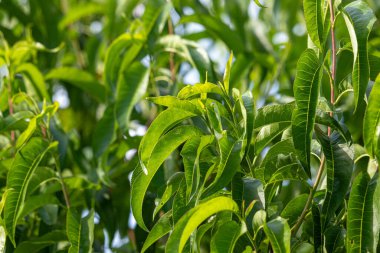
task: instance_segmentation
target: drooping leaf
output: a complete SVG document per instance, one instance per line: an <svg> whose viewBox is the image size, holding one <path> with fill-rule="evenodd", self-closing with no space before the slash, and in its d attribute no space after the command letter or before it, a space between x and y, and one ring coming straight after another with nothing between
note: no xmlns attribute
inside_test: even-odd
<svg viewBox="0 0 380 253"><path fill-rule="evenodd" d="M268 125L265 126L261 128L255 140L255 153L258 154L275 138L285 131L289 126L290 122L289 120L289 123L276 123Z"/></svg>
<svg viewBox="0 0 380 253"><path fill-rule="evenodd" d="M360 0L358 1L354 1L346 5L344 8L343 16L350 35L354 58L354 62L352 76L355 100L355 112L359 105L363 103L366 90L368 84L370 71L369 69L368 50L367 41L373 25L376 20L376 18L372 10L366 2Z"/></svg>
<svg viewBox="0 0 380 253"><path fill-rule="evenodd" d="M328 253L329 252L335 252L339 250L340 247L340 249L344 248L344 241L346 232L343 227L333 226L328 228L327 228L324 233L325 237L325 247Z"/></svg>
<svg viewBox="0 0 380 253"><path fill-rule="evenodd" d="M217 191L221 189L230 182L235 174L239 169L241 160L241 156L242 140L235 140L226 133L218 142L219 149L220 161L217 168L217 173L213 182L207 187L202 195L203 197L209 196Z"/></svg>
<svg viewBox="0 0 380 253"><path fill-rule="evenodd" d="M331 127L334 130L338 131L340 135L344 138L347 143L351 143L351 135L347 128L343 124L339 123L336 119L330 116L329 113L323 112L319 110L317 110L315 122L319 124L320 124Z"/></svg>
<svg viewBox="0 0 380 253"><path fill-rule="evenodd" d="M195 207L188 211L178 222L175 226L173 231L168 240L166 247L166 252L177 252L181 253L188 239L194 230L205 220L212 215L222 211L229 211L237 213L239 210L239 208L235 202L231 199L227 197L222 196L216 197L204 202L199 204Z"/></svg>
<svg viewBox="0 0 380 253"><path fill-rule="evenodd" d="M320 0L304 0L303 2L305 18L307 30L310 37L313 42L319 49L323 49L324 37L323 39L324 31L323 23L322 6L322 1Z"/></svg>
<svg viewBox="0 0 380 253"><path fill-rule="evenodd" d="M188 118L196 116L194 113L176 108L170 108L158 115L158 116L152 123L141 141L139 148L139 153L140 163L142 163L142 166L146 166L147 162L149 159L153 150L162 134L175 125L184 120Z"/></svg>
<svg viewBox="0 0 380 253"><path fill-rule="evenodd" d="M286 220L280 217L278 217L266 223L264 223L264 229L265 233L268 237L273 249L273 253L279 253L290 252L290 241L291 235L290 228Z"/></svg>
<svg viewBox="0 0 380 253"><path fill-rule="evenodd" d="M89 73L79 69L68 67L59 67L61 68L56 68L50 71L45 77L46 80L57 79L73 85L87 93L96 99L100 102L105 102L105 98L106 93L105 87L100 83L98 81L94 76Z"/></svg>
<svg viewBox="0 0 380 253"><path fill-rule="evenodd" d="M115 111L117 120L120 128L123 129L128 126L130 115L134 106L142 97L145 93L148 85L149 69L145 67L140 63L136 62L128 67L125 71L122 71L117 84L116 94Z"/></svg>
<svg viewBox="0 0 380 253"><path fill-rule="evenodd" d="M326 193L322 208L321 216L323 229L326 228L328 222L339 206L343 202L350 183L354 165L353 156L353 152L342 140L338 134L333 134L329 137L318 131L317 132L317 136L321 144L326 160L327 186Z"/></svg>
<svg viewBox="0 0 380 253"><path fill-rule="evenodd" d="M5 228L9 237L15 246L15 242L14 240L16 224L22 209L21 208L24 202L29 182L34 172L45 155L51 148L55 147L58 143L54 142L49 145L45 140L37 137L33 137L18 152L15 157L8 174L7 181L8 194L6 200L4 211Z"/></svg>
<svg viewBox="0 0 380 253"><path fill-rule="evenodd" d="M378 148L380 144L380 98L379 100L380 94L380 74L379 74L373 86L372 90L370 94L368 105L366 110L364 118L363 137L365 146L369 154L374 158L380 159L380 149Z"/></svg>
<svg viewBox="0 0 380 253"><path fill-rule="evenodd" d="M71 253L80 253L85 252L92 253L92 247L94 239L94 218L95 212L91 209L87 215L82 218L80 213L78 213L74 208L70 208L67 213L66 229L68 238L71 245L68 252Z"/></svg>
<svg viewBox="0 0 380 253"><path fill-rule="evenodd" d="M240 236L246 232L246 229L245 224L240 224L240 226L237 222L233 221L227 221L220 226L212 237L210 245L210 250L211 252L220 253L233 253L235 245Z"/></svg>
<svg viewBox="0 0 380 253"><path fill-rule="evenodd" d="M317 104L318 102L319 90L321 79L321 67L318 59L315 53L312 49L307 49L301 56L297 65L297 72L294 87L294 93L297 106L292 115L292 128L294 147L295 147L300 160L306 172L310 177L310 157L312 133L314 125Z"/></svg>
<svg viewBox="0 0 380 253"><path fill-rule="evenodd" d="M50 102L50 97L47 91L47 89L46 85L44 81L44 78L42 74L36 66L30 63L25 63L17 67L16 71L17 73L21 73L27 76L27 77L31 82L34 88L39 96L41 100L45 99Z"/></svg>
<svg viewBox="0 0 380 253"><path fill-rule="evenodd" d="M14 252L17 253L32 253L39 252L46 247L56 244L63 241L67 240L66 232L58 230L57 231L53 231L45 234L37 238L33 238L32 240L24 241L18 245Z"/></svg>
<svg viewBox="0 0 380 253"><path fill-rule="evenodd" d="M142 208L144 196L153 177L161 165L172 152L180 145L189 139L196 136L201 135L201 131L192 126L180 126L166 133L159 141L159 145L156 145L152 151L150 158L147 160L146 167L138 166L135 170L132 177L131 196L132 211L134 215L137 222L143 229L148 230L144 222L142 215ZM163 115L164 113L160 114Z"/></svg>
<svg viewBox="0 0 380 253"><path fill-rule="evenodd" d="M352 185L352 188L348 204L347 219L347 231L346 246L347 252L373 252L374 245L373 222L373 205L374 201L378 201L378 199L374 199L374 194L377 182L377 175L371 179L367 172L365 171L359 174L355 179Z"/></svg>
<svg viewBox="0 0 380 253"><path fill-rule="evenodd" d="M156 223L148 235L147 239L146 239L142 248L141 253L143 253L152 245L158 240L164 236L168 233L169 233L172 228L172 221L171 219L172 211L165 213Z"/></svg>

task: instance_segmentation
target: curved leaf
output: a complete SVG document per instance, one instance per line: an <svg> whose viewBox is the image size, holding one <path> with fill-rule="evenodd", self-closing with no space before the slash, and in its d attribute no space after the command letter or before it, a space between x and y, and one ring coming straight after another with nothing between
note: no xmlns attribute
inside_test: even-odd
<svg viewBox="0 0 380 253"><path fill-rule="evenodd" d="M369 154L374 158L380 159L380 149L378 149L380 142L380 98L380 74L379 74L374 85L370 94L369 99L368 105L366 110L364 118L363 137L365 146Z"/></svg>
<svg viewBox="0 0 380 253"><path fill-rule="evenodd" d="M28 253L41 252L42 249L51 245L57 244L58 243L62 241L66 241L67 239L65 232L63 231L57 230L59 231L53 231L45 234L37 238L33 238L33 240L28 241L24 241L18 245L14 252L17 253Z"/></svg>
<svg viewBox="0 0 380 253"><path fill-rule="evenodd" d="M68 238L71 245L68 252L71 253L92 253L92 247L94 239L94 214L95 214L94 210L90 210L87 216L81 219L81 214L74 209L70 208L67 213L67 227L66 229Z"/></svg>
<svg viewBox="0 0 380 253"><path fill-rule="evenodd" d="M172 222L171 217L172 213L168 212L163 215L157 222L149 233L147 238L146 239L142 248L141 253L143 253L152 245L158 240L164 236L168 233L169 233L172 228Z"/></svg>
<svg viewBox="0 0 380 253"><path fill-rule="evenodd" d="M131 197L132 211L135 217L136 221L143 229L148 230L144 222L142 214L143 199L150 183L157 171L161 165L172 152L180 145L187 140L196 136L201 135L201 131L192 126L180 126L172 130L162 137L159 141L159 145L156 145L153 150L150 157L147 161L147 166L144 168L139 166L134 170L132 178L131 193Z"/></svg>
<svg viewBox="0 0 380 253"><path fill-rule="evenodd" d="M195 114L200 115L202 114L202 110L200 106L200 103L198 103L198 100L191 101L178 99L177 97L171 96L162 96L158 97L148 97L147 99L152 102L158 105L160 105L171 108L177 108L182 110L191 112Z"/></svg>
<svg viewBox="0 0 380 253"><path fill-rule="evenodd" d="M41 100L45 99L49 102L51 100L47 90L43 75L42 74L36 66L30 63L25 63L17 67L16 72L17 73L22 73L27 76L28 79L30 80Z"/></svg>
<svg viewBox="0 0 380 253"><path fill-rule="evenodd" d="M337 209L343 202L350 183L354 165L353 156L353 152L346 144L342 144L342 140L338 134L333 134L329 137L318 131L317 136L321 144L326 159L327 179L327 186L325 198L323 203L321 215L322 225L322 229L325 229L330 219Z"/></svg>
<svg viewBox="0 0 380 253"><path fill-rule="evenodd" d="M289 104L272 105L268 105L264 106L259 109L258 108L257 114L255 120L255 129L256 131L267 125L278 123L284 123L291 124L292 114L295 108L295 103L287 103Z"/></svg>
<svg viewBox="0 0 380 253"><path fill-rule="evenodd" d="M280 217L277 217L277 218L270 221L264 224L264 229L265 233L268 237L273 249L273 253L285 253L290 252L290 241L291 235L290 228L286 220Z"/></svg>
<svg viewBox="0 0 380 253"><path fill-rule="evenodd" d="M374 200L373 196L376 188L377 180L377 174L372 180L366 171L359 174L354 180L348 204L347 223L347 237L346 242L347 252L373 252L374 243L373 226L373 205L374 201L378 201L378 199Z"/></svg>
<svg viewBox="0 0 380 253"><path fill-rule="evenodd" d="M53 79L57 79L68 83L75 86L80 89L92 96L96 99L101 102L105 102L105 87L94 78L94 76L89 73L79 69L68 67L59 67L61 68L56 68L50 71L44 78L48 80Z"/></svg>
<svg viewBox="0 0 380 253"><path fill-rule="evenodd" d="M301 194L295 198L289 201L289 202L282 211L280 216L286 219L287 219L289 225L292 226L296 223L304 208L306 204L308 198L308 194Z"/></svg>
<svg viewBox="0 0 380 253"><path fill-rule="evenodd" d="M309 176L311 175L310 170L310 157L312 133L314 125L317 103L318 103L319 89L322 74L321 67L316 54L312 49L307 49L301 56L297 65L297 72L294 87L294 93L297 106L292 116L292 128L294 147L295 147L300 160L305 170Z"/></svg>
<svg viewBox="0 0 380 253"><path fill-rule="evenodd" d="M145 93L148 85L149 73L149 68L147 68L139 62L134 62L136 63L132 64L126 69L120 73L119 79L117 84L116 95L115 110L116 118L118 122L121 129L123 129L128 126L130 115L134 106L142 97Z"/></svg>
<svg viewBox="0 0 380 253"><path fill-rule="evenodd" d="M318 48L321 49L323 48L324 38L323 39L324 33L323 24L322 5L322 1L320 0L304 0L303 2L306 25L308 33L311 39Z"/></svg>
<svg viewBox="0 0 380 253"><path fill-rule="evenodd" d="M239 208L235 202L231 199L227 197L222 196L213 198L205 202L201 203L192 209L187 212L178 222L175 226L173 231L168 240L166 246L166 252L177 252L181 253L188 239L194 230L205 220L212 215L222 211L229 211L237 213L239 210Z"/></svg>
<svg viewBox="0 0 380 253"><path fill-rule="evenodd" d="M376 20L376 18L371 8L363 1L359 0L347 4L344 8L343 16L350 35L354 56L354 62L352 75L352 79L354 91L355 103L355 112L359 105L364 102L364 98L369 79L370 72L369 68L368 51L367 41L373 25Z"/></svg>
<svg viewBox="0 0 380 253"><path fill-rule="evenodd" d="M234 251L234 247L236 243L240 236L246 232L246 228L245 224L240 224L240 226L237 222L233 221L228 221L224 223L216 230L211 240L210 247L210 251L216 253L233 253Z"/></svg>
<svg viewBox="0 0 380 253"><path fill-rule="evenodd" d="M223 95L223 92L220 87L212 83L207 82L205 83L200 83L193 85L188 85L182 89L181 90L178 94L178 98L182 99L186 99L196 95L198 95L202 93L215 93L221 95Z"/></svg>
<svg viewBox="0 0 380 253"><path fill-rule="evenodd" d="M188 118L196 116L194 113L176 108L169 108L157 116L157 117L152 123L141 141L139 148L139 154L140 162L144 168L149 159L153 150L162 134L172 127L176 124Z"/></svg>
<svg viewBox="0 0 380 253"><path fill-rule="evenodd" d="M18 152L15 157L8 174L7 181L8 194L5 202L4 213L5 227L8 235L14 245L15 245L15 240L14 240L16 224L19 217L26 194L29 182L35 170L38 166L42 159L49 150L59 144L56 142L50 144L38 137L32 137Z"/></svg>

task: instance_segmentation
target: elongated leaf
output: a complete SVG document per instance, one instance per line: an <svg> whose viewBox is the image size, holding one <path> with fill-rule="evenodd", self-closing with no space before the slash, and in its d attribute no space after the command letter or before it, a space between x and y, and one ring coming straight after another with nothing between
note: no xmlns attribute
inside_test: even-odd
<svg viewBox="0 0 380 253"><path fill-rule="evenodd" d="M324 229L332 216L343 201L350 184L354 164L353 157L353 152L346 144L342 144L342 140L338 134L333 134L330 138L322 133L317 132L317 136L320 142L326 158L327 180L327 186L325 198L323 203L321 216L323 229Z"/></svg>
<svg viewBox="0 0 380 253"><path fill-rule="evenodd" d="M245 92L242 96L242 101L244 105L246 112L246 135L247 145L246 152L250 151L249 150L252 139L254 127L255 125L255 106L254 99L252 93L253 92L247 91L249 92Z"/></svg>
<svg viewBox="0 0 380 253"><path fill-rule="evenodd" d="M65 232L57 230L58 231L53 231L43 235L37 238L33 238L33 239L28 241L24 241L18 245L14 252L17 253L28 253L41 252L42 249L51 245L53 245L63 241L66 241L67 239Z"/></svg>
<svg viewBox="0 0 380 253"><path fill-rule="evenodd" d="M275 138L278 136L289 127L290 122L289 120L289 123L276 123L268 125L265 126L260 129L260 131L256 137L255 142L255 153L258 154Z"/></svg>
<svg viewBox="0 0 380 253"><path fill-rule="evenodd" d="M291 238L290 228L286 220L280 217L276 217L278 218L272 220L267 223L264 224L264 230L269 239L270 242L272 246L273 250L274 253L283 253L290 252L290 236Z"/></svg>
<svg viewBox="0 0 380 253"><path fill-rule="evenodd" d="M316 118L315 122L319 124L325 125L330 127L334 130L338 131L340 135L344 138L347 143L351 143L351 135L347 128L343 125L342 125L334 118L329 115L329 113L323 112L319 110L317 110Z"/></svg>
<svg viewBox="0 0 380 253"><path fill-rule="evenodd" d="M163 215L157 222L149 233L147 239L146 239L142 248L141 253L143 253L152 245L158 240L164 236L168 233L169 233L172 228L171 212L168 212Z"/></svg>
<svg viewBox="0 0 380 253"><path fill-rule="evenodd" d="M104 82L109 89L112 94L116 91L117 82L121 65L125 51L128 48L133 44L142 44L144 40L143 36L139 34L132 35L128 33L120 35L117 39L115 39L109 47L106 54L105 63L104 78Z"/></svg>
<svg viewBox="0 0 380 253"><path fill-rule="evenodd" d="M171 96L161 96L159 97L148 97L147 99L158 105L160 105L171 108L177 108L186 111L188 111L195 114L200 115L202 114L202 109L199 104L197 99L192 101L178 99L177 97Z"/></svg>
<svg viewBox="0 0 380 253"><path fill-rule="evenodd" d="M50 194L43 194L39 195L31 196L24 202L23 207L19 216L19 220L33 211L39 208L49 204L55 204L57 205L61 203L59 201L54 195Z"/></svg>
<svg viewBox="0 0 380 253"><path fill-rule="evenodd" d="M295 103L287 103L289 104L273 105L268 105L264 106L259 109L258 108L257 114L255 120L255 130L257 131L259 130L263 127L267 125L278 123L286 123L290 125L292 117L293 110L295 109Z"/></svg>
<svg viewBox="0 0 380 253"><path fill-rule="evenodd" d="M363 1L359 0L350 3L344 7L344 19L350 35L354 56L354 62L352 76L352 80L354 89L355 105L355 111L364 101L365 92L368 84L370 71L369 69L368 50L367 41L373 25L376 20L376 18L371 8Z"/></svg>
<svg viewBox="0 0 380 253"><path fill-rule="evenodd" d="M223 93L220 87L212 83L206 82L208 83L201 83L193 85L189 85L183 88L178 94L178 98L182 99L186 99L193 96L198 95L202 93L215 93L221 95L223 95Z"/></svg>
<svg viewBox="0 0 380 253"><path fill-rule="evenodd" d="M368 105L365 113L364 120L363 134L364 142L366 148L368 152L373 158L376 157L380 160L380 149L378 148L380 144L380 85L380 74L379 74L374 85L370 94Z"/></svg>
<svg viewBox="0 0 380 253"><path fill-rule="evenodd" d="M60 67L62 68L57 68L50 71L44 78L48 80L53 79L57 79L65 82L75 86L92 96L96 99L101 102L105 102L105 87L96 80L93 75L89 73L79 69L67 67Z"/></svg>
<svg viewBox="0 0 380 253"><path fill-rule="evenodd" d="M153 219L156 215L166 203L177 191L180 186L181 183L184 179L184 173L182 172L177 172L170 177L167 183L166 189L165 190L160 200L160 201L154 210L153 215Z"/></svg>
<svg viewBox="0 0 380 253"><path fill-rule="evenodd" d="M158 115L158 116L152 123L141 141L139 148L139 154L140 162L144 168L145 167L150 157L153 150L162 134L172 127L176 124L188 118L196 116L196 114L176 108L170 108Z"/></svg>
<svg viewBox="0 0 380 253"><path fill-rule="evenodd" d="M35 115L32 112L28 111L21 111L16 113L15 113L4 118L0 118L0 133L11 130L19 130L23 131L28 126L28 122L25 120L31 118Z"/></svg>
<svg viewBox="0 0 380 253"><path fill-rule="evenodd" d="M36 66L30 63L25 63L17 67L16 71L17 73L21 73L27 76L28 79L30 80L41 100L45 99L50 102L50 97L47 91L47 88L42 74Z"/></svg>
<svg viewBox="0 0 380 253"><path fill-rule="evenodd" d="M102 4L89 2L87 3L83 3L70 8L70 10L59 23L59 28L62 30L67 26L74 22L75 22L84 17L104 12L107 9Z"/></svg>
<svg viewBox="0 0 380 253"><path fill-rule="evenodd" d="M113 141L115 137L116 123L114 110L114 106L111 105L105 110L103 115L101 119L97 122L94 133L94 137L92 143L95 155L97 157L101 155Z"/></svg>
<svg viewBox="0 0 380 253"><path fill-rule="evenodd" d="M294 87L294 93L297 106L292 116L292 128L294 147L295 147L300 160L306 172L310 176L310 148L315 118L316 109L318 101L319 92L319 88L321 80L321 67L315 52L311 49L307 49L301 56L297 65L297 72Z"/></svg>
<svg viewBox="0 0 380 253"><path fill-rule="evenodd" d="M224 211L238 212L239 208L235 202L231 199L227 197L222 196L213 198L205 202L201 203L186 213L178 222L175 226L173 231L168 240L166 247L166 252L176 252L181 253L188 239L194 230L205 220L209 217L219 212Z"/></svg>
<svg viewBox="0 0 380 253"><path fill-rule="evenodd" d="M308 33L311 39L318 48L322 50L324 41L323 37L324 31L323 23L322 6L322 1L320 0L304 0L303 2L306 25Z"/></svg>
<svg viewBox="0 0 380 253"><path fill-rule="evenodd" d="M329 252L335 252L339 250L339 248L344 248L344 241L346 232L345 231L342 227L334 226L332 226L325 230L324 234L325 236L325 247L328 253Z"/></svg>
<svg viewBox="0 0 380 253"><path fill-rule="evenodd" d="M302 194L291 200L289 202L286 206L282 211L280 216L286 219L287 219L289 225L292 226L294 225L302 212L306 204L308 198L308 194Z"/></svg>
<svg viewBox="0 0 380 253"><path fill-rule="evenodd" d="M240 168L241 156L240 157L242 146L242 140L234 140L226 134L218 141L220 156L220 161L217 170L217 174L212 184L206 189L202 195L203 197L209 196L219 190L226 186L232 179L235 174Z"/></svg>
<svg viewBox="0 0 380 253"><path fill-rule="evenodd" d="M130 115L134 106L142 97L145 93L148 85L149 69L144 66L141 63L137 62L129 66L130 67L125 71L123 71L122 76L119 77L119 81L117 85L116 96L116 102L115 107L116 115L120 128L123 129L128 126Z"/></svg>
<svg viewBox="0 0 380 253"><path fill-rule="evenodd" d="M35 170L42 159L49 150L59 144L55 142L49 145L50 144L40 138L34 137L29 140L23 148L19 150L15 157L8 174L7 181L8 194L5 202L4 213L5 227L8 235L14 245L15 245L14 239L16 226L26 194L29 182Z"/></svg>
<svg viewBox="0 0 380 253"><path fill-rule="evenodd" d="M149 185L155 174L161 165L172 152L180 145L184 142L191 138L202 134L197 128L190 126L180 126L172 130L162 137L159 141L159 145L155 146L151 154L150 159L147 160L147 164L145 168L138 166L133 173L132 180L131 193L131 197L132 211L134 215L137 222L143 229L148 230L144 222L142 215L142 209L143 201L144 197ZM164 113L160 114L163 115Z"/></svg>
<svg viewBox="0 0 380 253"><path fill-rule="evenodd" d="M88 215L83 218L81 216L74 208L70 208L67 213L67 227L66 229L68 238L71 245L68 252L71 253L86 253L84 252L91 253L92 251L92 247L94 239L94 216L95 212L91 209Z"/></svg>
<svg viewBox="0 0 380 253"><path fill-rule="evenodd" d="M377 182L376 176L372 180L366 171L359 174L354 180L348 204L347 223L347 231L346 246L347 252L373 252L374 243L373 226L373 205L374 201L378 201L378 199L374 200L373 196L375 191Z"/></svg>
<svg viewBox="0 0 380 253"><path fill-rule="evenodd" d="M220 253L233 253L235 245L240 236L246 232L246 228L245 224L240 224L240 226L237 222L233 221L227 221L221 225L215 233L211 240L211 243L210 248L211 252Z"/></svg>

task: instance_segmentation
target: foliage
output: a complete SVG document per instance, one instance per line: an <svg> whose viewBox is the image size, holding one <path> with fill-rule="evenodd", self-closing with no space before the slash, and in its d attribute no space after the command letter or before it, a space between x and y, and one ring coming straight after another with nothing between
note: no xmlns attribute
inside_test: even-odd
<svg viewBox="0 0 380 253"><path fill-rule="evenodd" d="M0 252L190 252L378 252L380 248L380 190L378 164L380 157L380 31L379 27L380 5L377 1L351 0L198 1L178 0L23 1L3 0L0 4L0 147Z"/></svg>

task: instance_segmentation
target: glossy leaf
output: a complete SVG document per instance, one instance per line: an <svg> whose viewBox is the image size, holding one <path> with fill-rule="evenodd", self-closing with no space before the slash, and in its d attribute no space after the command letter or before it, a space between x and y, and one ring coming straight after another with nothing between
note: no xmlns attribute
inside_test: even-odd
<svg viewBox="0 0 380 253"><path fill-rule="evenodd" d="M264 223L264 230L269 239L270 242L272 246L273 250L274 253L279 253L290 252L290 236L291 238L290 228L286 220L280 217L278 217L266 223Z"/></svg>
<svg viewBox="0 0 380 253"><path fill-rule="evenodd" d="M159 141L159 145L155 146L152 151L151 155L146 164L147 164L145 168L138 166L135 170L132 177L131 196L132 211L138 224L147 231L148 229L145 225L142 215L142 210L143 200L146 192L150 183L157 171L161 165L172 152L180 145L189 139L196 136L201 135L201 132L196 128L192 126L180 126L172 130L162 137ZM163 115L164 113L160 114Z"/></svg>
<svg viewBox="0 0 380 253"><path fill-rule="evenodd" d="M34 172L45 155L50 150L58 144L55 142L51 144L40 138L34 137L29 140L23 148L19 150L15 157L8 174L7 181L8 193L5 204L4 211L5 228L13 244L15 244L14 235L15 237L15 230L20 213L27 193L26 191L31 178Z"/></svg>
<svg viewBox="0 0 380 253"><path fill-rule="evenodd" d="M353 151L347 145L343 143L339 135L334 134L330 137L318 132L317 135L322 147L326 160L327 187L321 215L323 228L325 228L327 224L339 206L343 202L350 183L354 165L353 156Z"/></svg>
<svg viewBox="0 0 380 253"><path fill-rule="evenodd" d="M161 217L160 218L156 223L148 235L147 239L145 241L141 251L142 253L144 252L152 245L158 240L170 232L172 228L171 213L172 212L168 212Z"/></svg>
<svg viewBox="0 0 380 253"><path fill-rule="evenodd" d="M294 87L295 98L297 106L292 116L292 129L294 145L300 160L306 172L310 177L310 157L312 133L314 125L317 103L318 102L319 90L321 79L321 67L318 59L314 51L308 48L301 56L297 65L297 72Z"/></svg>
<svg viewBox="0 0 380 253"><path fill-rule="evenodd" d="M323 48L324 40L323 36L324 32L322 12L322 1L320 0L304 0L303 2L305 18L307 30L309 35L311 39L318 48L321 49Z"/></svg>
<svg viewBox="0 0 380 253"><path fill-rule="evenodd" d="M373 205L374 201L379 201L374 199L374 194L377 182L376 178L371 179L367 172L365 171L359 174L354 180L348 204L347 223L347 237L346 242L347 252L373 252L374 243L373 226Z"/></svg>
<svg viewBox="0 0 380 253"><path fill-rule="evenodd" d="M211 252L220 253L230 253L234 252L234 248L237 241L242 234L246 232L246 229L245 224L240 225L234 221L228 221L224 223L217 229L217 230L213 236L210 243L210 250Z"/></svg>
<svg viewBox="0 0 380 253"><path fill-rule="evenodd" d="M68 239L71 245L68 252L71 253L88 252L88 253L92 252L92 247L94 239L94 216L95 212L92 210L90 210L86 217L81 218L81 214L74 209L70 208L67 214L67 226L66 230Z"/></svg>
<svg viewBox="0 0 380 253"><path fill-rule="evenodd" d="M374 158L380 159L380 149L378 148L380 144L380 99L379 101L380 93L380 75L378 75L371 92L369 99L368 105L365 113L364 120L363 134L364 142L366 148L369 154Z"/></svg>
<svg viewBox="0 0 380 253"><path fill-rule="evenodd" d="M350 3L344 7L344 18L350 35L352 47L354 55L354 61L352 77L355 99L355 112L359 105L363 103L369 79L370 69L369 71L368 48L367 41L373 25L376 20L376 18L371 8L362 0Z"/></svg>
<svg viewBox="0 0 380 253"><path fill-rule="evenodd" d="M220 197L216 197L202 203L201 203L186 213L178 222L175 226L173 231L168 240L166 247L166 252L177 252L181 253L188 239L193 231L205 220L212 215L222 211L229 211L237 213L239 210L239 208L235 202L231 199L227 197L222 196Z"/></svg>

